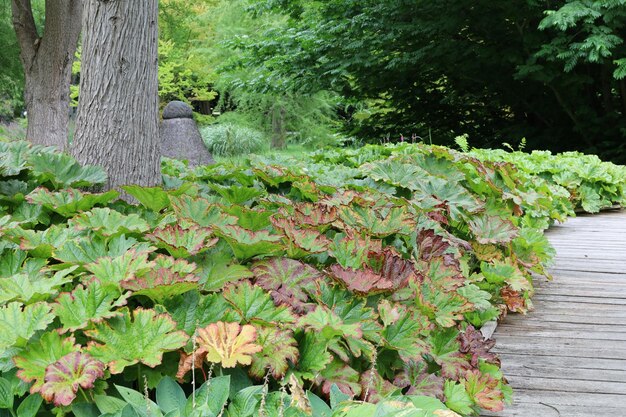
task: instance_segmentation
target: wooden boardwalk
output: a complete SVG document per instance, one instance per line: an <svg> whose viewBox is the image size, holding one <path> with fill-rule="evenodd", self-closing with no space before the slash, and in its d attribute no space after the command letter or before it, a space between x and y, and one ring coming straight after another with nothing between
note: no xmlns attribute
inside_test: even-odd
<svg viewBox="0 0 626 417"><path fill-rule="evenodd" d="M548 417L626 417L626 211L613 211L595 215L587 215L572 219L549 230L547 235L557 251L556 263L551 270L555 280L548 282L543 278L536 280L535 310L526 316L510 314L498 327L494 335L504 374L514 389L514 404L500 413L485 414L485 416Z"/></svg>

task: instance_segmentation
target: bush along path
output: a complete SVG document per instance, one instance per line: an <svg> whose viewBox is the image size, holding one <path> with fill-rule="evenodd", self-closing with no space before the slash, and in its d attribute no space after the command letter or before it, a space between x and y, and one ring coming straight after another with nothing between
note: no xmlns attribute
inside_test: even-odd
<svg viewBox="0 0 626 417"><path fill-rule="evenodd" d="M533 274L543 274L554 252L542 232L555 220L562 221L587 199L586 195L505 162L494 162L441 147L414 145L324 151L298 159L253 159L240 166L219 165L189 169L175 160L163 163L165 188L124 187L141 203L135 206L116 200L117 191L93 195L78 188L106 181L103 172L97 167L80 167L70 157L20 142L0 143L0 411L6 415L149 416L467 416L486 410L497 412L512 398L500 368L500 361L479 331L483 324L512 312L525 313L532 308ZM623 183L616 179L613 184L593 184L606 205L623 202ZM623 169L598 162L606 170Z"/></svg>

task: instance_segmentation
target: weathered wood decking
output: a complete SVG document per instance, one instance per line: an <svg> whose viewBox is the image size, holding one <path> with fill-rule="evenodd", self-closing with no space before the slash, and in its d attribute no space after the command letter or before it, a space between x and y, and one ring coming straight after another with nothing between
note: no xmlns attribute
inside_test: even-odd
<svg viewBox="0 0 626 417"><path fill-rule="evenodd" d="M485 414L490 416L543 417L587 417L626 416L626 211L617 211L571 219L550 229L547 234L557 251L556 263L551 270L555 279L548 283L543 278L535 280L537 291L534 300L535 310L526 316L510 315L499 325L495 333L496 351L501 355L503 371L514 389L514 404L501 413Z"/></svg>

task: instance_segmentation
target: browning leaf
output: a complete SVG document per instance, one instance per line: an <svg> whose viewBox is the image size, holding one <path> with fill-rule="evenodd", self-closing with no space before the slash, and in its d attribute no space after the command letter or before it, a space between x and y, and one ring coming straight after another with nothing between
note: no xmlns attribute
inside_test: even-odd
<svg viewBox="0 0 626 417"><path fill-rule="evenodd" d="M55 406L67 406L71 404L74 399L79 388L89 389L93 387L95 380L104 376L104 363L94 359L90 355L80 352L71 352L61 358L57 361L47 367L45 371L45 381L40 391L41 396L48 402L54 402Z"/></svg>
<svg viewBox="0 0 626 417"><path fill-rule="evenodd" d="M279 305L284 304L293 308L296 313L303 314L312 309L312 304L307 304L308 298L307 291L311 291L315 289L315 283L318 279L322 278L322 274L316 269L302 262L286 258L274 258L270 260L254 263L251 269L256 278L256 284L269 291L275 303Z"/></svg>
<svg viewBox="0 0 626 417"><path fill-rule="evenodd" d="M263 348L259 345L255 343L257 336L256 329L250 325L241 326L237 323L226 323L220 322L209 324L207 327L198 329L198 342L200 349L207 352L205 358L208 362L219 363L222 367L229 368L235 367L239 363L245 365L250 365L253 354L260 352Z"/></svg>

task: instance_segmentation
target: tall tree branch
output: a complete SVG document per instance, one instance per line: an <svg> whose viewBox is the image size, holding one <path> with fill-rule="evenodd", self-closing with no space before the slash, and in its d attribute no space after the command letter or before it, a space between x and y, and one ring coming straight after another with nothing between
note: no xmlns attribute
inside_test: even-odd
<svg viewBox="0 0 626 417"><path fill-rule="evenodd" d="M20 57L25 71L28 71L32 65L36 56L40 39L37 30L33 14L30 0L11 0L12 12L12 21L20 47Z"/></svg>

